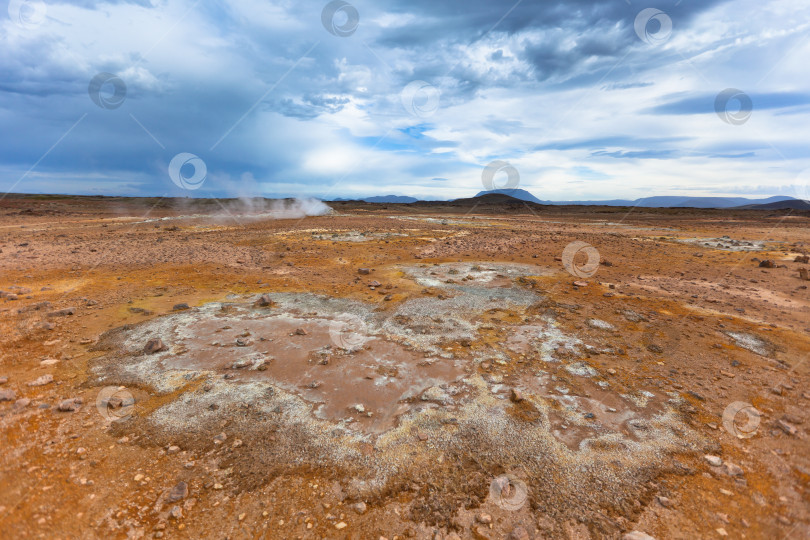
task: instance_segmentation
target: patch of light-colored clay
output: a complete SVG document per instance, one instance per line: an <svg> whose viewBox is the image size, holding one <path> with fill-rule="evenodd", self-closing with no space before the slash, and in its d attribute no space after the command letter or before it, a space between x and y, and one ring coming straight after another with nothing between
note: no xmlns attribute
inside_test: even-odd
<svg viewBox="0 0 810 540"><path fill-rule="evenodd" d="M711 249L717 249L725 251L760 251L765 249L765 241L755 241L735 240L728 237L721 238L672 238L673 241L680 243L692 244Z"/></svg>
<svg viewBox="0 0 810 540"><path fill-rule="evenodd" d="M577 346L582 344L582 341L573 336L569 336L559 329L558 324L553 321L548 321L546 327L539 332L537 337L541 340L540 351L541 359L546 362L557 362L560 361L551 354L561 347L570 353L577 354Z"/></svg>
<svg viewBox="0 0 810 540"><path fill-rule="evenodd" d="M593 377L598 375L598 373L595 369L583 362L577 362L564 367L570 373L574 375L585 377Z"/></svg>
<svg viewBox="0 0 810 540"><path fill-rule="evenodd" d="M630 401L640 408L646 408L651 398L656 397L654 393L648 391L642 390L631 394L619 394L624 398Z"/></svg>
<svg viewBox="0 0 810 540"><path fill-rule="evenodd" d="M601 320L597 319L588 319L587 322L588 326L596 329L609 330L613 330L616 328L612 324L606 321Z"/></svg>
<svg viewBox="0 0 810 540"><path fill-rule="evenodd" d="M769 356L771 353L771 346L763 340L751 334L740 332L733 332L729 331L724 333L735 341L734 342L737 346L753 352L762 356Z"/></svg>

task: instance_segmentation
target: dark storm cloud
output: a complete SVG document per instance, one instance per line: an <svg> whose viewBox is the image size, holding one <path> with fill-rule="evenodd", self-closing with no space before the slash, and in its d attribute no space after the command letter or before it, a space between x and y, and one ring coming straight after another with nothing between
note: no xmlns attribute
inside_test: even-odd
<svg viewBox="0 0 810 540"><path fill-rule="evenodd" d="M382 173L395 173L403 184L476 175L477 159L551 150L595 157L602 164L623 160L678 159L699 134L670 131L670 125L619 127L593 132L582 109L607 95L612 102L592 117L609 116L611 106L635 119L652 115L684 115L714 112L715 88L672 95L655 71L677 70L691 52L651 46L637 37L633 23L642 6L618 0L524 1L518 3L477 0L353 2L361 17L356 33L344 39L329 33L321 23L322 1L221 3L184 0L48 2L48 19L37 29L22 29L5 19L0 36L0 166L15 173L3 183L7 188L36 162L36 171L73 178L96 175L120 179L119 184L147 193L167 187L166 164L179 152L192 152L204 159L212 176L204 188L216 194L241 189L243 174L261 183L295 186L330 185L346 175L353 183L377 188ZM119 108L105 111L88 97L88 82L100 71L115 74L126 83L126 98ZM399 92L412 80L426 81L441 93L437 115L423 119L404 106ZM673 21L674 36L686 34L696 17L723 4L721 0L664 3L661 7ZM752 92L754 108L788 113L810 104L810 93ZM760 145L702 144L705 155L720 159L761 158ZM544 125L537 117L564 109L573 111L558 125ZM729 70L738 69L747 58L720 59ZM609 177L609 173L573 168L573 173L593 177ZM346 165L340 158L358 152L359 166ZM788 156L800 153L799 144L782 149ZM756 55L770 61L773 52L764 47ZM718 36L726 45L736 36ZM634 92L649 93L637 103ZM709 38L701 52L713 51Z"/></svg>

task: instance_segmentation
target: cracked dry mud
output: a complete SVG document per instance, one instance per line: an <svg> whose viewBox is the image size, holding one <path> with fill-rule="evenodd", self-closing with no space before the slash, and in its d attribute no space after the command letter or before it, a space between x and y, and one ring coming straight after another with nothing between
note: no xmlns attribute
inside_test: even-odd
<svg viewBox="0 0 810 540"><path fill-rule="evenodd" d="M655 538L810 538L810 460L807 441L810 300L795 261L810 243L809 216L740 212L543 208L454 208L440 204L404 205L333 204L335 214L298 220L228 219L201 203L191 210L148 201L71 198L5 198L0 219L2 358L0 362L0 528L12 537L49 538L621 538L643 532ZM571 276L559 258L574 240L596 246L603 262L593 276ZM758 267L766 258L778 262L774 268Z"/></svg>

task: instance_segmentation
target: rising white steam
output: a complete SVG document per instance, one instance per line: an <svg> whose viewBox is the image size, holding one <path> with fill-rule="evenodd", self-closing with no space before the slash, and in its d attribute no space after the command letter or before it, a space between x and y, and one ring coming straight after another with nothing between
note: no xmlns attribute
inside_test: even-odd
<svg viewBox="0 0 810 540"><path fill-rule="evenodd" d="M243 197L234 201L227 201L224 206L228 214L234 217L243 218L274 219L293 219L311 216L319 216L328 214L333 211L329 206L317 199L312 198L278 199L266 200L268 199Z"/></svg>

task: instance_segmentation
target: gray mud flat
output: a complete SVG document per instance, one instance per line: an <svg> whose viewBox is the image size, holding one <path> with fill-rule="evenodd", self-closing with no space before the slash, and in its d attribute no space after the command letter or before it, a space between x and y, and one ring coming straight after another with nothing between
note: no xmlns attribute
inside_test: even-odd
<svg viewBox="0 0 810 540"><path fill-rule="evenodd" d="M109 331L97 345L106 353L95 362L96 384L133 386L168 402L151 408L147 397L133 417L112 427L122 433L137 432L153 444L178 444L204 452L218 452L223 463L234 470L235 489L253 489L279 475L304 468L330 471L351 497L383 501L402 488L429 483L440 487L425 505L478 504L487 497L488 481L497 474L510 473L528 486L528 499L561 520L575 515L598 521L599 509L610 508L626 513L651 479L663 473L679 471L675 455L703 450L705 443L683 420L681 398L660 391L629 395L612 388L581 352L586 343L561 331L552 316L540 314L541 292L524 285L522 278L542 275L548 271L531 265L483 264L418 265L400 268L404 278L443 294L411 298L383 312L370 305L343 299L296 293L270 293L271 307L258 307L251 302L213 303ZM511 339L484 344L483 336L495 328L486 318L497 312L520 322L509 327ZM168 348L151 355L142 351L146 341L160 337ZM214 436L225 433L225 444L215 445ZM419 519L433 520L431 512Z"/></svg>

